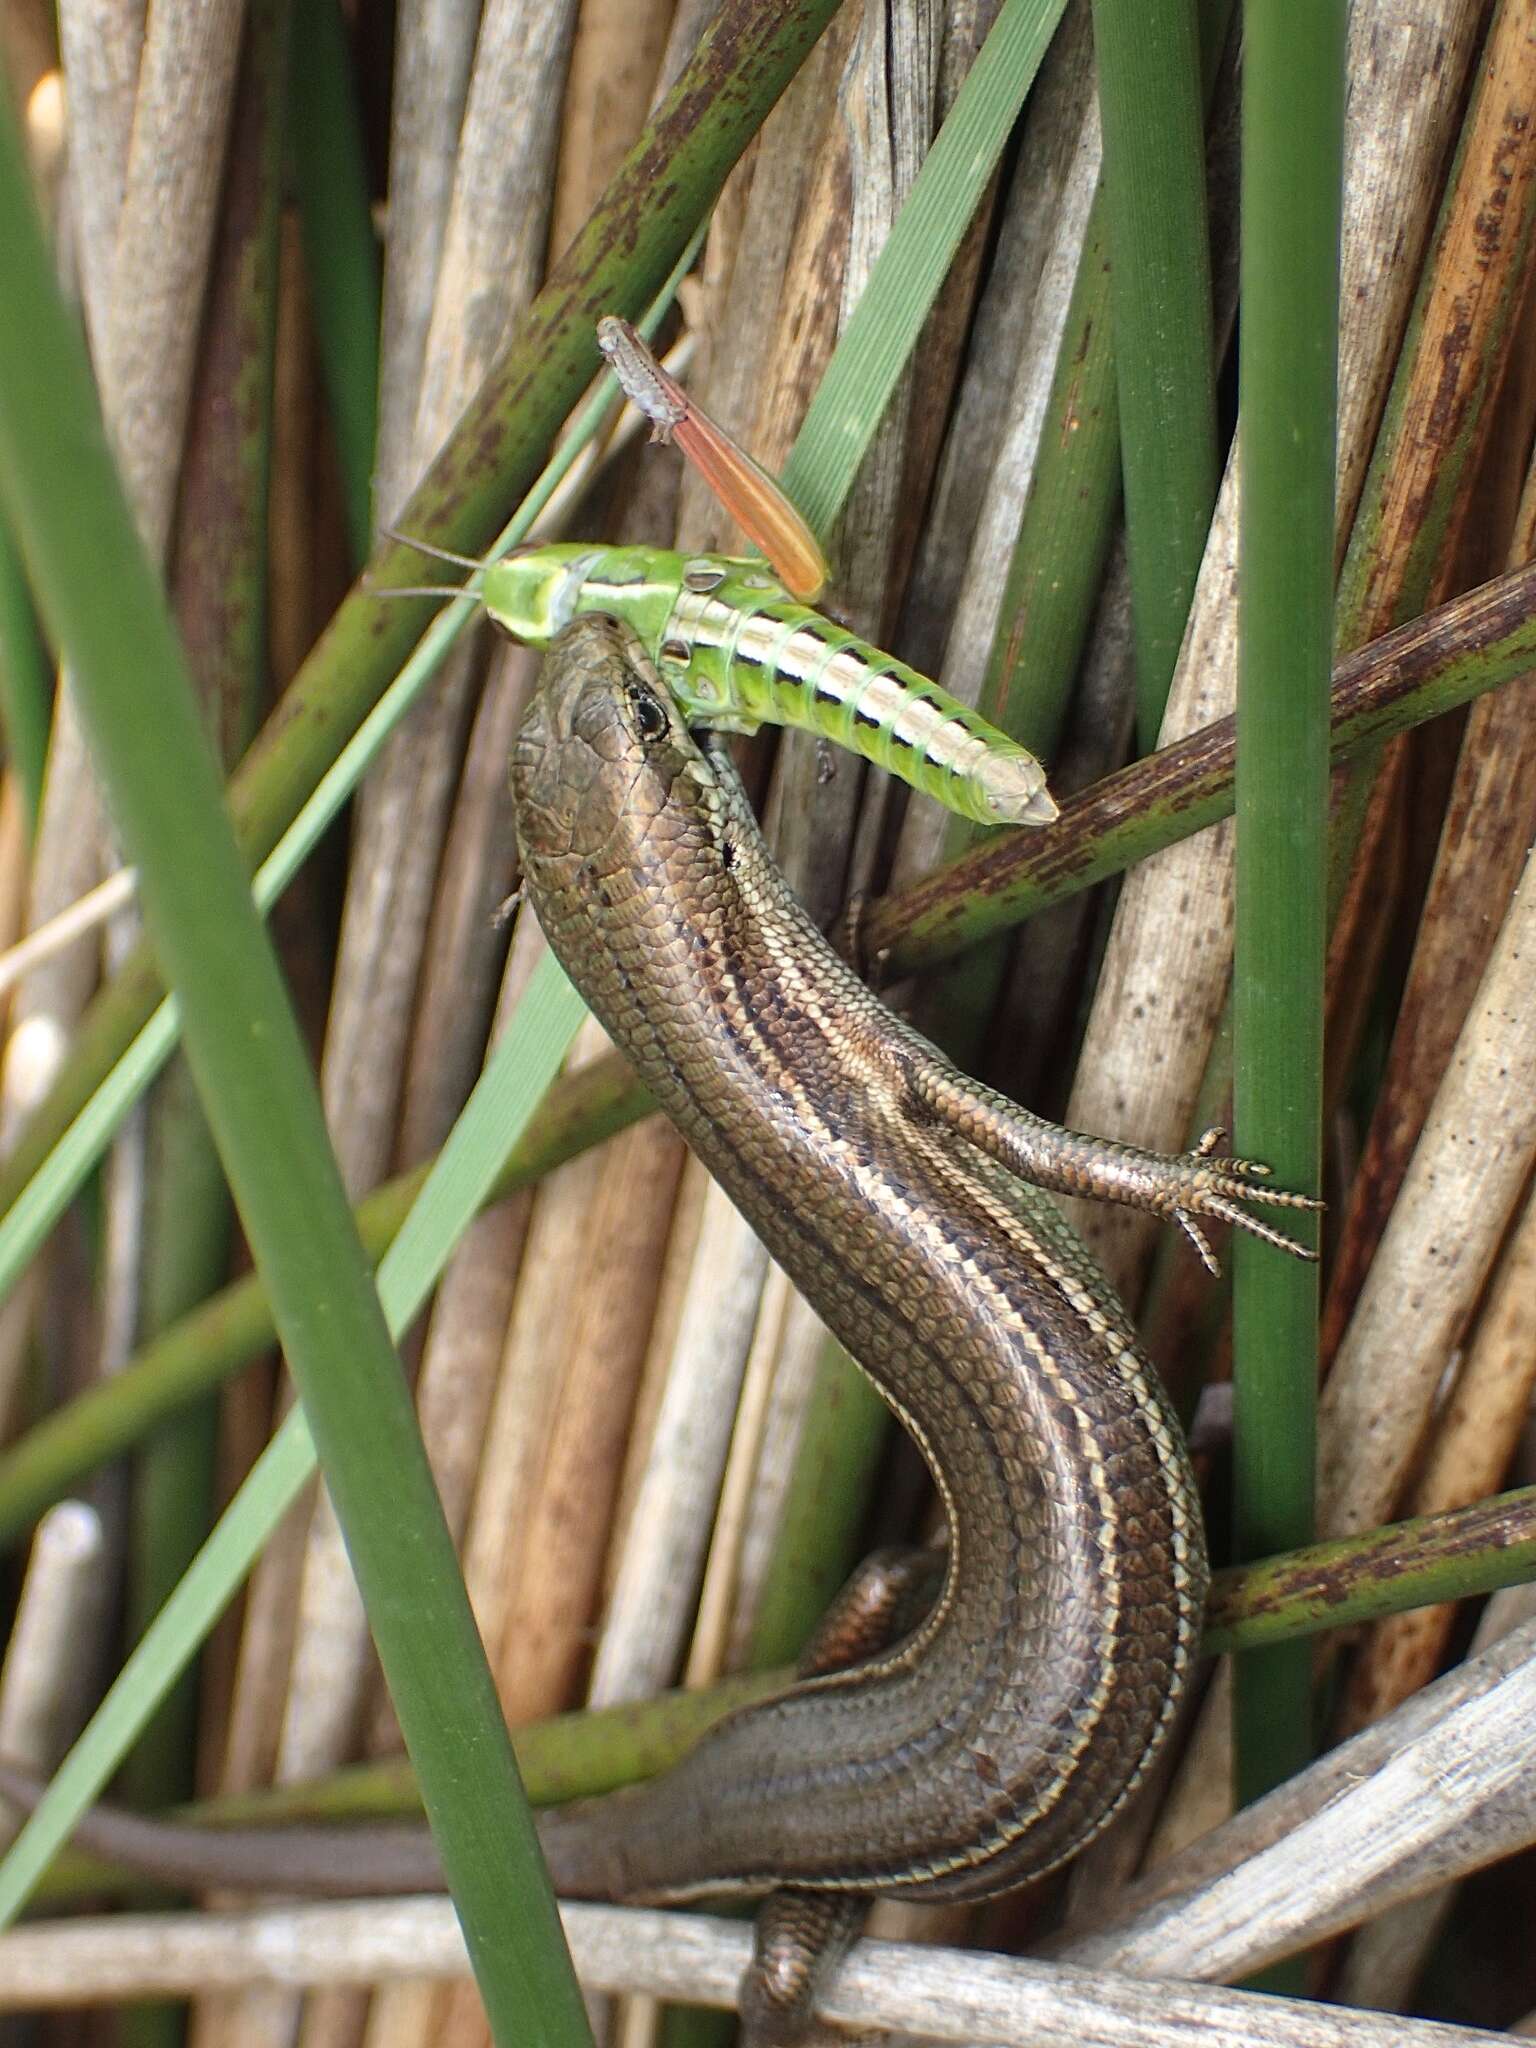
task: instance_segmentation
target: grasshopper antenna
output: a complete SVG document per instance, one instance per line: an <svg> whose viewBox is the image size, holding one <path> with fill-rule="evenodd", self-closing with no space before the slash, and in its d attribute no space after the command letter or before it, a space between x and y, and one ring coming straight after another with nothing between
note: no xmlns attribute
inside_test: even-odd
<svg viewBox="0 0 1536 2048"><path fill-rule="evenodd" d="M429 556L480 575L487 565L481 559L464 555L407 535L393 528L381 527L380 532L383 537ZM395 586L375 588L374 594L380 597L431 597L446 602L461 597L475 599L480 595L478 586L472 583L464 586Z"/></svg>
<svg viewBox="0 0 1536 2048"><path fill-rule="evenodd" d="M389 527L381 527L380 532L383 537L431 557L473 571L482 571L486 565L482 559L458 553L414 537Z"/></svg>

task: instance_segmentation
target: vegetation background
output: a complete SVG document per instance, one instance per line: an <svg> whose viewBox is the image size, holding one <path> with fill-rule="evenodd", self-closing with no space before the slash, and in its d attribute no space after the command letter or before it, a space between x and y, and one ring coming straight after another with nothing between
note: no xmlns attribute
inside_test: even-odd
<svg viewBox="0 0 1536 2048"><path fill-rule="evenodd" d="M285 0L10 0L0 27L20 155L0 179L0 919L7 942L51 923L135 856L149 940L180 998L185 1067L126 890L11 967L0 1095L0 1522L15 1556L0 1752L62 1777L0 1873L0 1914L17 1913L76 1811L113 1776L130 1802L393 1810L422 1792L440 1829L480 1981L357 1983L367 1923L310 1962L310 1992L167 1972L167 1945L76 1952L51 2002L111 1984L121 2009L42 2022L42 2039L402 2047L501 2039L579 2040L585 2022L535 1873L495 1694L536 1799L620 1783L786 1662L856 1555L932 1512L911 1450L589 1026L546 1096L579 1019L516 892L504 759L536 666L450 609L376 594L448 575L381 529L478 553L518 508L537 531L720 550L734 537L700 482L599 404L565 446L575 465L548 503L524 503L595 368L594 317L654 313L688 387L786 483L832 546L837 613L992 716L1050 761L1060 823L988 843L850 761L765 735L743 757L781 864L826 928L861 896L863 941L896 997L963 1062L1049 1116L1171 1150L1236 1114L1237 1146L1329 1199L1322 1274L1234 1246L1235 1311L1175 1238L1125 1211L1079 1217L1196 1428L1218 1561L1209 1687L1167 1782L1060 1884L970 1916L880 1912L886 1932L1017 1951L1049 1938L1102 1967L1180 1978L1243 1977L1354 2009L1361 2042L1373 2008L1502 2029L1536 2005L1527 1916L1535 1819L1519 1773L1536 1534L1525 1422L1536 1361L1536 1084L1526 852L1534 835L1530 258L1536 32L1517 0L1355 1L1200 0L485 0L290 7ZM1399 1712L1364 1782L1420 1729L1444 1733L1433 1803L1392 1792L1318 1820L1310 1756ZM217 807L147 562L161 569L203 719L233 777ZM324 1124L238 878L259 886L319 1079ZM1234 1789L1293 1798L1200 1863L1167 1861L1230 1812ZM628 1999L594 2016L627 2043L724 2024ZM1114 1948L1121 1884L1168 1895L1159 1948ZM78 316L142 556L92 434ZM345 1215L344 1188L407 1369L401 1377ZM77 1863L49 1879L56 1902L113 1889ZM657 1982L632 1952L592 1973L605 1988ZM1458 1721L1491 1685L1505 1734ZM1318 2037L1277 2006L1275 2041Z"/></svg>

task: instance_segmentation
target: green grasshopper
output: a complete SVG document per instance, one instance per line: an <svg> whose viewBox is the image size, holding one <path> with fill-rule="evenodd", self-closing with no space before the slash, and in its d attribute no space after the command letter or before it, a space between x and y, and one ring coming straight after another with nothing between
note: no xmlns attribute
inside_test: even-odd
<svg viewBox="0 0 1536 2048"><path fill-rule="evenodd" d="M1040 762L930 680L794 599L759 561L648 548L559 544L509 556L482 571L478 591L488 615L501 629L530 646L545 648L578 615L596 611L617 617L635 633L691 723L745 733L772 722L804 728L883 767L966 818L982 824L1047 823L1056 813Z"/></svg>
<svg viewBox="0 0 1536 2048"><path fill-rule="evenodd" d="M470 588L497 626L524 644L545 649L579 614L613 615L633 631L691 724L748 733L766 722L800 727L865 758L980 825L1046 824L1058 814L1036 757L928 679L811 608L828 572L816 540L775 482L682 391L626 323L607 318L598 325L599 344L629 397L652 423L653 439L675 440L780 573L758 560L648 548L559 543L516 551L491 564L464 562L477 578Z"/></svg>

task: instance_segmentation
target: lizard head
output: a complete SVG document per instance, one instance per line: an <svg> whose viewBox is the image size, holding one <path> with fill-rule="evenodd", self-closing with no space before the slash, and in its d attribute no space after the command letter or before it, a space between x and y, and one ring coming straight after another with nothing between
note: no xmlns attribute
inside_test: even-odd
<svg viewBox="0 0 1536 2048"><path fill-rule="evenodd" d="M577 859L588 873L632 864L637 840L669 832L697 810L699 794L713 781L711 773L674 700L632 631L613 618L591 613L575 619L552 645L512 752L511 775L525 873L541 862Z"/></svg>

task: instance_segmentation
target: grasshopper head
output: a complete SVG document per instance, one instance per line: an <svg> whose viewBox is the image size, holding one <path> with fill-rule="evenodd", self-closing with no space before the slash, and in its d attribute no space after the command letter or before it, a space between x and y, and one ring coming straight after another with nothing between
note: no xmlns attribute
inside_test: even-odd
<svg viewBox="0 0 1536 2048"><path fill-rule="evenodd" d="M499 627L523 643L542 649L568 625L575 614L582 582L607 551L581 543L543 546L510 555L484 570L480 593L488 614Z"/></svg>

